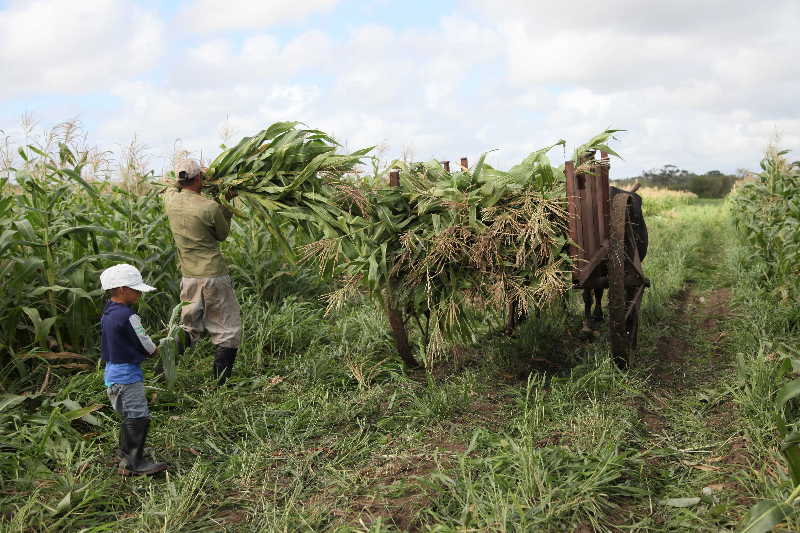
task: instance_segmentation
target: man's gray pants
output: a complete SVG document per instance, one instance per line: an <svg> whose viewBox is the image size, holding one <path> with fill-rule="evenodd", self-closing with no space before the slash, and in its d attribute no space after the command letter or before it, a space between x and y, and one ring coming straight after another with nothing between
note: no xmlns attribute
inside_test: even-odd
<svg viewBox="0 0 800 533"><path fill-rule="evenodd" d="M218 277L202 278L195 278L183 277L181 281L181 300L191 302L182 308L181 319L183 328L190 334L192 342L196 342L204 333L208 332L211 342L216 346L226 348L238 348L241 341L241 323L240 308L232 284L230 276L226 275Z"/></svg>

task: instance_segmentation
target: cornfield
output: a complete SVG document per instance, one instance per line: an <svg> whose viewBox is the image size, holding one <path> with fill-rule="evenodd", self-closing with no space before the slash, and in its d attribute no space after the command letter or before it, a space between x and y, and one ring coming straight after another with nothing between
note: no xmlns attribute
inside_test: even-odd
<svg viewBox="0 0 800 533"><path fill-rule="evenodd" d="M790 162L787 157L788 151L782 151L772 146L767 151L761 162L762 171L758 177L758 181L738 187L732 199L732 211L738 227L763 263L765 285L783 301L796 301L800 295L800 162ZM796 311L795 322L800 322L800 311Z"/></svg>
<svg viewBox="0 0 800 533"><path fill-rule="evenodd" d="M236 209L230 238L222 245L242 304L245 334L232 387L218 387L210 376L211 346L203 340L177 358L178 281L173 242L159 197L165 185L141 167L124 183L89 178L92 155L76 144L23 147L19 161L0 184L0 280L4 285L0 315L0 485L2 530L279 530L353 528L375 518L362 502L376 503L382 510L413 506L407 522L390 517L389 527L489 530L504 527L532 530L614 529L624 523L684 530L733 528L739 521L752 532L783 521L796 531L794 502L800 491L797 412L799 355L794 337L768 342L778 306L759 292L750 302L763 304L763 318L741 318L751 305L737 306L735 319L702 302L715 291L694 288L699 316L672 309L693 278L711 286L745 275L722 254L736 239L721 201L696 202L692 195L643 189L645 212L653 217L648 269L658 281L643 309L642 353L645 364L679 331L687 334L687 358L661 359L669 374L690 379L657 382L615 369L602 343L590 344L571 335L575 308L551 304L570 284L563 170L547 157L562 141L537 151L509 170L494 169L481 157L474 166L450 172L439 161L374 163L366 149L344 154L331 136L293 123L279 123L241 141L210 163L207 195ZM124 482L110 474L119 420L109 408L98 360L98 322L104 298L98 287L99 271L122 260L137 265L157 290L138 304L147 330L161 347L162 366L145 363L145 381L153 418L152 451L174 466L167 478ZM737 189L734 213L754 255L752 272L762 267L765 288L784 298L797 297L797 167L776 151L766 156L759 182ZM510 336L494 335L511 312L529 312L548 307ZM736 459L741 441L754 465L772 464L774 477L722 458ZM574 161L591 149L609 152L607 130L574 151ZM432 372L407 372L394 355L405 335L406 363L424 363ZM778 414L779 438L767 439L772 414ZM649 427L661 408L665 431ZM684 424L700 415L714 423ZM789 468L784 477L779 467L781 452Z"/></svg>
<svg viewBox="0 0 800 533"><path fill-rule="evenodd" d="M141 313L151 331L159 332L167 325L171 310L178 300L180 275L177 268L174 244L160 200L162 188L150 172L132 175L126 183L86 179L86 171L91 153L67 139L56 147L26 146L19 149L20 161L0 183L0 281L7 289L0 296L0 365L6 378L11 373L24 380L29 377L31 361L50 359L65 361L61 366L86 368L86 359L77 364L77 355L97 353L99 333L98 317L105 301L97 282L100 271L114 263L127 262L136 265L158 290L140 302ZM298 293L323 291L324 282L297 268L287 273L285 262L275 254L276 243L288 250L293 249L294 230L284 225L278 239L260 229L278 223L282 218L262 216L259 223L245 216L234 218L232 237L225 245L225 252L232 260L231 271L246 291L253 290L262 298L294 291ZM263 197L257 205L249 204L242 209L262 214ZM311 142L304 145L304 153L310 153L309 147L324 141L316 134ZM221 181L217 172L210 193L218 192ZM330 171L330 166L320 165L320 172ZM284 171L278 178L283 179L290 174Z"/></svg>
<svg viewBox="0 0 800 533"><path fill-rule="evenodd" d="M23 165L15 169L16 191L5 181L0 186L0 281L7 288L0 297L0 351L3 367L7 372L9 361L21 377L28 375L23 359L29 352L86 354L96 352L98 333L98 318L103 298L97 282L100 270L116 262L127 262L137 265L160 290L156 295L143 303L148 315L164 316L177 298L177 272L170 232L159 204L157 189L149 185L136 194L109 182L90 183L80 175L87 162L87 153L77 153L62 143L57 153L45 152L33 145L19 150Z"/></svg>
<svg viewBox="0 0 800 533"><path fill-rule="evenodd" d="M400 169L400 187L389 187L385 170L362 176L357 168L371 148L338 155L336 141L321 131L301 128L294 121L274 124L225 151L209 165L205 193L226 204L232 190L236 194L233 236L224 247L233 260L232 270L246 291L265 293L277 278L304 278L297 290L327 291L331 308L355 295L366 294L387 313L393 331L406 337L398 348L410 363L406 324L418 326L422 351L429 363L451 342L473 340L486 310L502 313L511 306L522 313L544 306L568 288L565 225L563 168L552 167L546 153L563 141L533 153L507 173L490 167L482 157L475 167L447 173L438 162L392 164ZM142 315L150 318L150 329L163 332L177 299L179 277L172 240L159 199L160 190L151 173L140 174L133 187L83 177L90 153L61 142L56 151L30 146L20 149L22 164L13 170L15 186L4 180L0 189L0 247L3 257L0 282L17 290L3 292L0 314L0 352L22 378L28 374L25 358L96 353L98 335L97 318L104 301L96 282L100 271L116 261L136 264L160 291L142 301ZM295 261L299 250L304 260L316 262L322 275L315 279L300 267L285 268ZM606 142L614 132L609 129L578 149L608 149Z"/></svg>

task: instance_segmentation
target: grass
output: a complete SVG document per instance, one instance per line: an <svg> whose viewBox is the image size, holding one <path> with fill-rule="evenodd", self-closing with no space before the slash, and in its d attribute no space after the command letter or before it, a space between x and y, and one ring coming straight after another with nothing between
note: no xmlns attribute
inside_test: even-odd
<svg viewBox="0 0 800 533"><path fill-rule="evenodd" d="M688 191L681 191L655 187L643 187L638 190L638 194L643 198L643 205L644 215L648 217L665 213L672 212L675 208L692 204L697 200L697 195Z"/></svg>
<svg viewBox="0 0 800 533"><path fill-rule="evenodd" d="M761 298L753 273L739 268L747 251L739 243L722 202L695 201L674 208L669 216L650 216L651 249L644 266L653 283L644 300L639 356L634 369L622 374L611 364L603 335L591 344L577 339L579 295L572 295L566 310L557 305L525 323L514 338L488 337L475 344L455 347L453 361L430 372L405 373L395 358L384 318L369 306L355 304L326 319L321 300L293 296L271 304L252 293L243 302L246 335L231 388L215 389L210 376L211 346L204 342L192 347L179 361L176 393L169 392L149 374L146 384L154 417L149 445L174 466L166 477L126 479L111 470L117 420L108 405L95 413L99 427L76 420L37 420L36 399L27 402L4 421L4 436L18 432L43 445L36 474L21 465L19 479L2 481L0 528L5 531L533 531L716 531L735 526L753 502L766 497L786 497L791 485L782 466L772 419L774 353L797 337L782 326L780 311ZM68 397L82 405L107 404L100 369L73 375L54 368L42 397L54 402ZM712 500L680 508L661 503L664 499L699 497L704 486L713 488Z"/></svg>

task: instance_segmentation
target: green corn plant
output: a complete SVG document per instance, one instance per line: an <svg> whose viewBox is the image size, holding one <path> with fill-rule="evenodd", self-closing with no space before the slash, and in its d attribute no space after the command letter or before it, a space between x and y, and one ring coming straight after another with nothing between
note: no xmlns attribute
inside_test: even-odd
<svg viewBox="0 0 800 533"><path fill-rule="evenodd" d="M781 439L780 450L786 461L793 489L790 495L783 501L771 499L762 501L753 506L740 527L740 532L767 532L796 512L793 502L800 496L800 433L797 429L796 403L800 395L800 379L796 378L786 382L787 377L800 372L800 359L797 350L789 346L784 345L777 348L785 354L776 369L776 380L782 385L777 394L775 404L776 411L775 422Z"/></svg>
<svg viewBox="0 0 800 533"><path fill-rule="evenodd" d="M73 195L69 183L62 178L61 169L71 165L73 172L80 173L83 163L63 146L57 159L31 146L28 150L19 150L26 166L16 172L16 180L24 194L15 195L15 229L18 237L17 251L26 257L11 258L12 269L9 273L27 286L27 290L17 295L22 300L15 307L29 307L47 311L50 318L54 319L51 328L55 346L62 352L67 346L73 350L84 350L87 345L86 329L74 325L85 326L87 319L95 310L94 298L99 295L99 290L87 284L87 279L78 270L100 252L98 237L114 239L118 237L115 230L92 222L84 213L80 200Z"/></svg>
<svg viewBox="0 0 800 533"><path fill-rule="evenodd" d="M297 122L278 122L251 137L245 137L234 147L227 149L211 162L206 173L206 192L225 205L231 192L235 192L262 221L288 258L294 258L293 250L285 236L287 224L310 232L329 225L337 230L342 229L330 212L330 194L324 191L330 183L351 172L373 148L367 148L348 154L337 154L338 142L320 130L300 129Z"/></svg>
<svg viewBox="0 0 800 533"><path fill-rule="evenodd" d="M167 327L167 334L159 341L159 352L166 382L169 389L173 391L177 378L176 362L178 337L182 330L179 324L181 310L185 303L181 302L173 308Z"/></svg>
<svg viewBox="0 0 800 533"><path fill-rule="evenodd" d="M330 281L320 275L313 266L293 263L283 254L276 252L277 245L274 238L255 217L233 217L232 222L231 235L221 247L224 255L228 260L230 272L239 293L242 297L252 293L261 301L279 302L289 296L303 296L313 299L330 290ZM309 238L301 231L297 231L291 224L282 224L281 235L292 249L296 250L309 243ZM245 206L240 208L249 214L249 209Z"/></svg>
<svg viewBox="0 0 800 533"><path fill-rule="evenodd" d="M734 207L733 212L738 228L765 266L764 286L774 295L785 301L795 301L800 295L800 162L790 163L786 157L788 151L770 147L761 162L762 172L757 183L749 184L737 189L732 200ZM795 325L800 323L800 311L794 318Z"/></svg>
<svg viewBox="0 0 800 533"><path fill-rule="evenodd" d="M615 140L614 134L619 132L626 131L621 129L607 129L593 137L585 143L577 147L573 153L572 160L577 162L584 153L591 152L602 151L614 156L621 157L617 153L608 146L609 141Z"/></svg>
<svg viewBox="0 0 800 533"><path fill-rule="evenodd" d="M93 219L105 227L114 228L120 238L115 242L103 241L104 247L117 249L120 258L133 264L143 271L147 271L149 283L160 289L142 302L142 306L159 317L168 316L172 307L171 302L178 298L180 275L177 268L176 253L170 229L160 199L162 188L155 184L152 173L136 176L132 187L127 188L115 183L89 183L78 174L67 169L63 173L86 193L86 201L91 209ZM106 253L85 258L85 260L115 258L110 254ZM159 269L151 269L152 265L159 265Z"/></svg>
<svg viewBox="0 0 800 533"><path fill-rule="evenodd" d="M794 486L800 485L800 437L800 431L792 429L792 402L800 396L800 379L795 379L784 384L777 394L776 403L777 413L775 418L779 433L782 438L781 451L787 462ZM787 355L782 361L778 369L779 379L800 370L800 359Z"/></svg>
<svg viewBox="0 0 800 533"><path fill-rule="evenodd" d="M754 253L754 258L763 268L762 286L769 295L790 302L796 302L800 294L800 163L790 163L787 157L788 151L770 146L761 161L762 171L757 182L738 187L732 197L732 212L738 229ZM770 499L756 504L743 522L740 531L761 532L769 531L795 512L794 502L800 495L800 433L797 426L796 405L800 392L800 378L783 384L777 394L775 422L781 439L780 450L786 461L793 487L791 494L783 501ZM782 361L777 370L779 380L800 371L800 360L790 347L785 346L784 351L789 354ZM800 310L788 319L796 327L800 322Z"/></svg>

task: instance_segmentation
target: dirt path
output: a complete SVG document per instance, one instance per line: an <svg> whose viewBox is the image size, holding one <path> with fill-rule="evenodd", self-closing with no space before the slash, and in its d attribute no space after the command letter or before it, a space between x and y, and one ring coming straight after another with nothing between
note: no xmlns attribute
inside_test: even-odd
<svg viewBox="0 0 800 533"><path fill-rule="evenodd" d="M635 399L635 405L643 430L639 444L648 469L648 491L654 500L699 497L702 490L711 491L722 522L732 505L750 505L744 489L735 482L737 472L750 465L746 441L736 424L739 415L726 385L735 370L735 355L727 340L733 314L732 291L726 285L723 245L709 239L690 260L693 266L683 288L669 302L670 311L668 319L659 324L649 324L661 329L646 348L649 352L642 362L646 385L646 395ZM650 503L638 506L628 515L646 522L656 529L669 528L673 518L680 513L691 513L691 510ZM715 518L704 511L702 521Z"/></svg>
<svg viewBox="0 0 800 533"><path fill-rule="evenodd" d="M724 322L730 313L729 305L731 294L730 288L698 289L691 282L673 300L674 309L673 321L657 339L655 348L656 358L651 361L649 382L653 389L653 393L669 396L687 394L705 386L712 385L719 380L721 370L730 367L730 355L725 352L723 344L727 334L724 328Z"/></svg>

